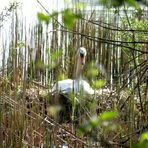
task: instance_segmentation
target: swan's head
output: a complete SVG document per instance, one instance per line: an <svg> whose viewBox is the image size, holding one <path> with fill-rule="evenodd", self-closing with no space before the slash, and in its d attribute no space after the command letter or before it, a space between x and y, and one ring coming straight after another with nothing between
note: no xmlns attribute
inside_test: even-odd
<svg viewBox="0 0 148 148"><path fill-rule="evenodd" d="M84 47L80 47L78 53L79 51L79 55L81 63L83 66L85 64L85 60L86 56L87 53L85 48Z"/></svg>

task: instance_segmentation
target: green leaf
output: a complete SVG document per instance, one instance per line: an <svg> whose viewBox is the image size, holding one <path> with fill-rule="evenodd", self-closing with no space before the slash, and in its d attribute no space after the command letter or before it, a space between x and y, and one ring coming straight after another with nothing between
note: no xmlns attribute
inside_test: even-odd
<svg viewBox="0 0 148 148"><path fill-rule="evenodd" d="M102 80L97 80L93 82L93 87L96 88L100 88L104 86L106 82L103 78Z"/></svg>
<svg viewBox="0 0 148 148"><path fill-rule="evenodd" d="M133 147L136 148L147 148L148 146L148 132L144 132L146 133L142 133L142 135L141 135L139 143L138 143Z"/></svg>
<svg viewBox="0 0 148 148"><path fill-rule="evenodd" d="M19 42L18 44L17 42L17 47L21 48L25 47L25 43L23 42Z"/></svg>
<svg viewBox="0 0 148 148"><path fill-rule="evenodd" d="M68 78L66 76L62 74L58 74L57 79L57 81L63 80Z"/></svg>
<svg viewBox="0 0 148 148"><path fill-rule="evenodd" d="M53 52L51 58L53 62L54 60L54 63L57 59L58 58L62 56L62 50L58 50L58 51Z"/></svg>
<svg viewBox="0 0 148 148"><path fill-rule="evenodd" d="M98 75L98 70L95 68L91 68L89 71L89 76L90 74L93 78L94 77Z"/></svg>
<svg viewBox="0 0 148 148"><path fill-rule="evenodd" d="M97 70L96 66L95 62L96 63L95 61L91 61L88 65L88 69L89 69L87 73L87 76L91 78L95 78L98 74L98 68Z"/></svg>
<svg viewBox="0 0 148 148"><path fill-rule="evenodd" d="M106 111L108 112L103 112L100 116L101 119L104 120L109 120L117 117L118 116L118 112L116 111Z"/></svg>
<svg viewBox="0 0 148 148"><path fill-rule="evenodd" d="M146 132L142 134L140 140L140 142L145 142L143 141L148 140L148 132Z"/></svg>
<svg viewBox="0 0 148 148"><path fill-rule="evenodd" d="M127 3L132 6L138 9L140 8L136 1L134 0L126 0Z"/></svg>
<svg viewBox="0 0 148 148"><path fill-rule="evenodd" d="M45 13L39 13L37 14L38 20L42 22L42 21L47 23L48 24L49 24L51 17L48 15L43 14Z"/></svg>
<svg viewBox="0 0 148 148"><path fill-rule="evenodd" d="M65 26L70 30L71 29L74 27L75 22L77 18L77 17L71 10L67 9L66 8L63 12L63 17Z"/></svg>

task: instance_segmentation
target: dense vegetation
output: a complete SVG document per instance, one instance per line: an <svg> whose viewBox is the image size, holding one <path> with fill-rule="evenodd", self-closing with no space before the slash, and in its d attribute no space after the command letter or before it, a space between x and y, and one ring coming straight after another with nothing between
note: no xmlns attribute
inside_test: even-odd
<svg viewBox="0 0 148 148"><path fill-rule="evenodd" d="M65 3L65 8L59 11L58 10L51 13L37 0L38 4L44 9L46 13L39 12L37 15L38 21L34 24L30 25L26 25L26 23L19 14L19 3L13 3L2 11L0 15L0 32L3 33L4 25L7 20L11 20L9 31L9 36L5 35L1 35L1 52L2 50L0 73L0 147L58 147L65 144L71 147L148 147L148 117L147 113L148 109L148 18L148 7L146 6L142 9L140 5L134 0L124 0L120 1L116 0L106 3L106 0L101 0L103 5L99 9L94 9L90 6L91 9L86 10L87 7L82 3L76 3L72 8L68 8ZM77 50L80 46L84 46L87 50L87 59L84 71L83 76L90 84L95 91L101 90L101 94L85 95L83 93L66 95L60 93L52 94L51 89L53 85L56 81L68 78L74 78L75 74L76 61L75 59ZM148 4L144 1L140 1L145 5Z"/></svg>

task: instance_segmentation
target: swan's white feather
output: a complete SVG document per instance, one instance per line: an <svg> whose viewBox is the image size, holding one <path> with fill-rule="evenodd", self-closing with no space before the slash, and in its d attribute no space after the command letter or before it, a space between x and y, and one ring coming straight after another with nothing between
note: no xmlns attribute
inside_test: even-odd
<svg viewBox="0 0 148 148"><path fill-rule="evenodd" d="M72 91L73 87L73 80L71 79L68 79L64 80L58 81L56 84L55 83L52 89L52 92L56 92L56 91L60 92L60 91L64 93L68 93Z"/></svg>
<svg viewBox="0 0 148 148"><path fill-rule="evenodd" d="M89 84L89 83L83 80L79 80L79 81L77 80L68 79L59 81L53 86L52 91L53 92L71 93L69 92L79 93L80 91L81 90L82 90L84 94L94 94L94 91Z"/></svg>
<svg viewBox="0 0 148 148"><path fill-rule="evenodd" d="M94 91L88 82L84 80L80 80L80 86L84 93L87 94L94 94L95 92Z"/></svg>

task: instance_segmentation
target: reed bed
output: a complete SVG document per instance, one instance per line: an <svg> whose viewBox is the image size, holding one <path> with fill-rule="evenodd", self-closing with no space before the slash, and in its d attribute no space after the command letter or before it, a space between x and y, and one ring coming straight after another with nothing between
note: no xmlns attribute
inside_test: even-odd
<svg viewBox="0 0 148 148"><path fill-rule="evenodd" d="M139 138L142 133L148 130L148 118L147 114L148 106L147 104L148 100L148 60L147 62L148 54L148 22L146 18L142 18L139 13L139 19L137 19L135 14L128 16L129 10L124 9L117 12L113 10L104 9L100 10L93 10L89 12L84 9L80 9L73 8L72 11L66 9L61 13L53 13L47 21L42 13L38 14L39 21L34 25L26 26L26 22L20 18L17 11L13 11L12 18L11 27L9 31L9 37L2 41L3 52L2 61L2 66L0 70L0 141L0 147L59 147L65 144L69 147L127 147L132 146L137 143ZM87 96L77 96L80 100L77 113L75 117L77 123L70 122L58 123L57 118L59 110L60 104L56 104L53 99L51 88L56 81L67 78L74 78L76 65L75 58L77 49L83 45L87 50L87 61L83 76L93 85L95 81L102 80L106 83L100 87L102 89L107 87L111 93L102 93L101 95ZM78 130L83 124L87 122L95 115L100 116L104 111L118 110L119 116L113 120L112 124L116 125L116 129L110 132L104 127L100 126L81 135ZM67 17L72 17L75 21L69 24ZM97 69L97 74L93 74L93 69ZM88 73L90 69L92 69L92 73ZM94 86L94 89L100 89ZM47 16L49 15L47 10Z"/></svg>

